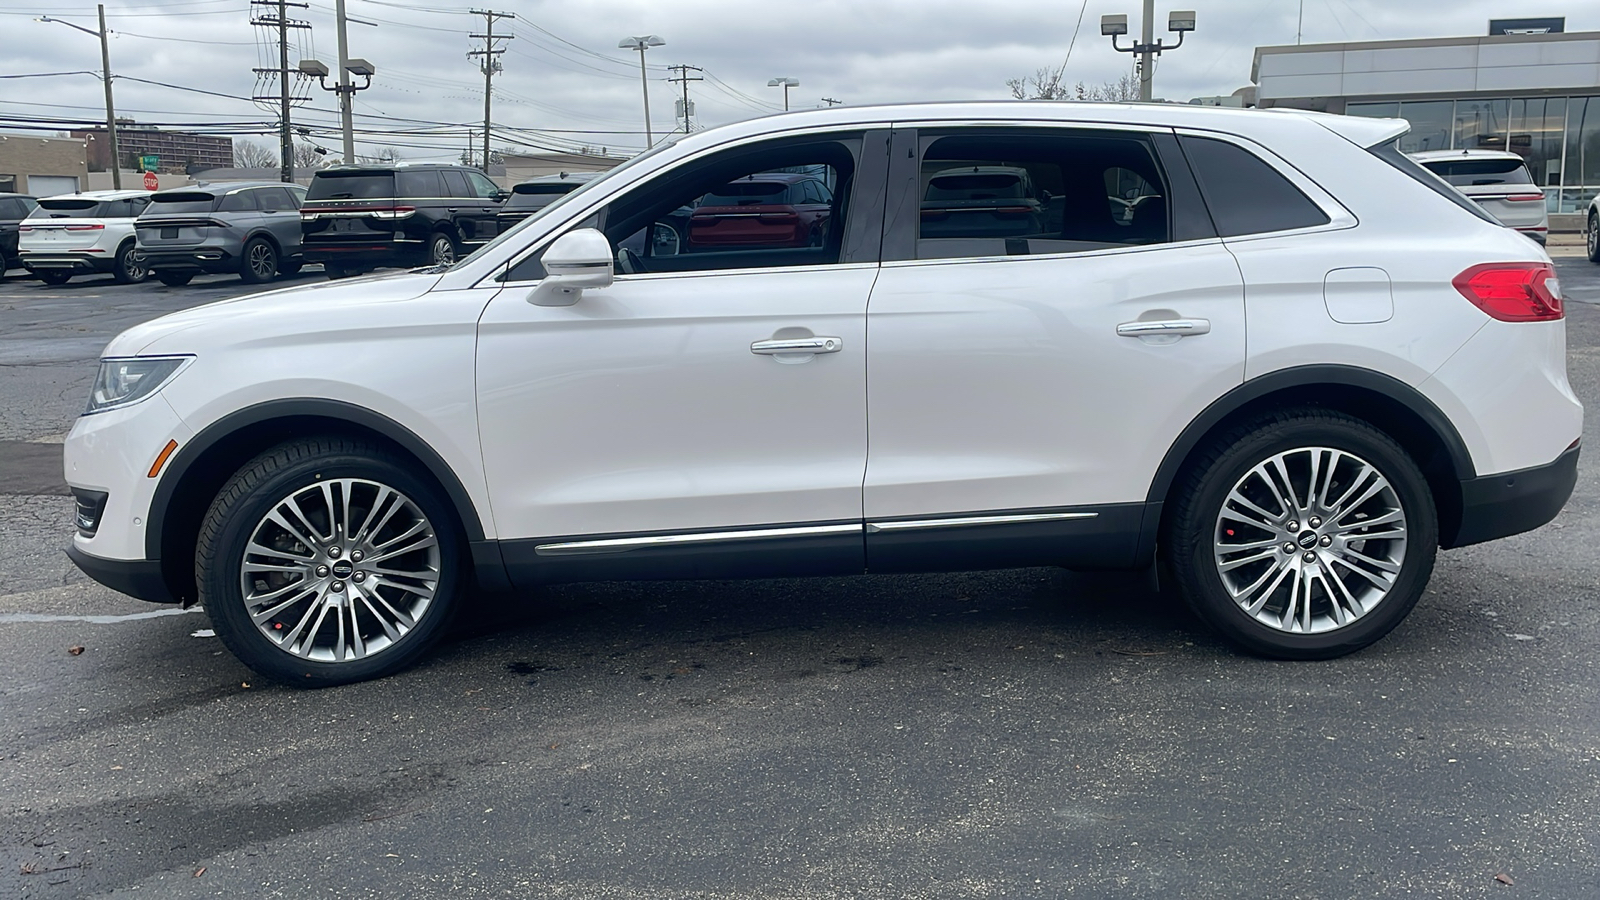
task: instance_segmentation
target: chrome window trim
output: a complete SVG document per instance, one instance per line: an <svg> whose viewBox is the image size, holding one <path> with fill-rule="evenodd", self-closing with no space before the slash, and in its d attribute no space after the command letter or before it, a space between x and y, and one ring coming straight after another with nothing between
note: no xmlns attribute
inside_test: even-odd
<svg viewBox="0 0 1600 900"><path fill-rule="evenodd" d="M892 268L952 264L1023 262L1028 261L1069 259L1117 255L1161 250L1190 248L1222 244L1223 238L1211 237L1183 241L1141 245L1126 245L1092 250L1052 253L940 258L884 261L881 265L885 268Z"/></svg>
<svg viewBox="0 0 1600 900"><path fill-rule="evenodd" d="M777 274L797 274L822 270L835 271L877 269L881 264L874 262L758 267L727 269L695 270L682 272L620 273L614 274L614 283L639 282L695 277L709 277L768 273ZM519 288L530 288L538 285L541 280L506 282L502 285L505 289Z"/></svg>
<svg viewBox="0 0 1600 900"><path fill-rule="evenodd" d="M940 518L867 523L865 529L867 533L891 532L977 525L993 525L1089 519L1098 517L1098 512L1062 512L1056 513L1021 514Z"/></svg>

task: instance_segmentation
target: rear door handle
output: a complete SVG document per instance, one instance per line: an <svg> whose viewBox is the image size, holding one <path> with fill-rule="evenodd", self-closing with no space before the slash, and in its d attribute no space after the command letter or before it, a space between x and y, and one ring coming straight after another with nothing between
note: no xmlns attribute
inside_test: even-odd
<svg viewBox="0 0 1600 900"><path fill-rule="evenodd" d="M838 337L824 336L815 336L795 339L772 339L756 341L751 344L751 353L760 355L833 353L842 350L842 339Z"/></svg>
<svg viewBox="0 0 1600 900"><path fill-rule="evenodd" d="M1211 329L1211 324L1208 319L1194 318L1188 319L1157 320L1128 322L1117 325L1116 332L1119 336L1140 338L1144 337L1197 335L1209 333Z"/></svg>

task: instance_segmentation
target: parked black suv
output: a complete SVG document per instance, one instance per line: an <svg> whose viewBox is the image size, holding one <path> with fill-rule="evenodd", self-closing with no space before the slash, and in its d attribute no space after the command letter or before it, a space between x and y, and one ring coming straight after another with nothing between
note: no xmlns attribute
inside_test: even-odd
<svg viewBox="0 0 1600 900"><path fill-rule="evenodd" d="M449 264L497 234L496 215L509 192L501 190L481 172L461 165L413 165L338 167L315 172L301 211L305 261L322 263L331 279L357 274L379 267Z"/></svg>
<svg viewBox="0 0 1600 900"><path fill-rule="evenodd" d="M0 278L7 269L22 266L18 255L19 225L38 205L32 196L9 193L0 193Z"/></svg>
<svg viewBox="0 0 1600 900"><path fill-rule="evenodd" d="M512 187L510 196L498 213L498 232L508 231L527 217L549 205L564 194L569 193L604 173L585 172L573 173L563 172L557 175L535 177Z"/></svg>

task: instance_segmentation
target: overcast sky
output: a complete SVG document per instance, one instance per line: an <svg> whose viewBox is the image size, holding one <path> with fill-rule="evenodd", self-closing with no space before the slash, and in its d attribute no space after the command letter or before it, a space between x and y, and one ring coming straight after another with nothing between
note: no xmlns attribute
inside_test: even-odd
<svg viewBox="0 0 1600 900"><path fill-rule="evenodd" d="M712 80L691 84L699 128L782 109L782 92L766 83L779 75L800 80L790 96L794 108L816 107L824 96L852 103L1008 97L1006 81L1067 60L1067 80L1099 84L1127 73L1132 62L1098 34L1101 14L1127 13L1136 32L1140 0L986 0L792 0L786 3L722 0L504 0L470 7L437 0L347 0L348 14L376 25L350 24L350 56L368 59L379 72L371 89L356 95L357 129L395 133L358 136L358 152L387 144L409 159L450 159L466 144L468 123L482 123L482 74L465 53L482 43L467 36L483 31L483 18L467 12L486 5L518 16L495 25L513 34L495 80L494 122L511 138L543 146L589 145L629 151L644 145L637 53L616 48L627 35L657 34L667 43L648 53L652 124L658 136L673 127L676 87L663 67L681 63L704 67ZM106 0L118 116L160 123L215 123L228 130L268 127L277 119L247 99L259 90L251 67L276 65L275 31L270 57L264 56L247 0ZM1159 36L1173 7L1195 7L1199 28L1156 67L1156 94L1173 100L1228 93L1249 83L1253 47L1295 43L1299 0L1181 0L1156 4ZM1566 15L1568 31L1600 30L1600 1L1584 0L1304 0L1302 30L1304 43L1374 40L1485 34L1490 17ZM96 38L59 24L33 21L44 14L95 29L95 5L81 0L0 0L0 76L100 69ZM30 117L102 119L103 87L92 74L0 79L0 129ZM290 15L310 23L308 50L330 65L338 58L333 0L314 0ZM338 150L336 102L312 83L309 105L295 112L295 123L312 126L316 143Z"/></svg>

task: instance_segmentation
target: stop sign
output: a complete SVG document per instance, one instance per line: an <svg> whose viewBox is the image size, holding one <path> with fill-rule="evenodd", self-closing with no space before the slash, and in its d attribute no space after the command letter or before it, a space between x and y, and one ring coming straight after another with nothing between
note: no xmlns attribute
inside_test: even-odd
<svg viewBox="0 0 1600 900"><path fill-rule="evenodd" d="M154 191L159 188L159 180L155 172L146 172L143 179L143 184L146 190Z"/></svg>

